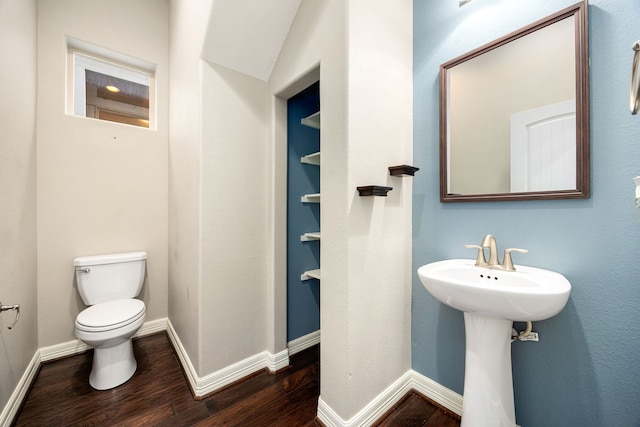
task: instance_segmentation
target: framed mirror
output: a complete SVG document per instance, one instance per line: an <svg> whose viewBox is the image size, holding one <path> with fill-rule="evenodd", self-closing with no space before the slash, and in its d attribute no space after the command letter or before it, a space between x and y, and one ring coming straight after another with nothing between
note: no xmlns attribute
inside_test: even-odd
<svg viewBox="0 0 640 427"><path fill-rule="evenodd" d="M490 201L588 198L590 180L589 127L589 99L587 5L586 1L570 7L441 65L440 72L440 202Z"/></svg>

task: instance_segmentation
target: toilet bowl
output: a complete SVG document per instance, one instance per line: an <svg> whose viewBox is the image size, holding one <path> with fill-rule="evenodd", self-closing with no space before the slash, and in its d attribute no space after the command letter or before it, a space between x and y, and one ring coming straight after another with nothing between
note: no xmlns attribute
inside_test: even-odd
<svg viewBox="0 0 640 427"><path fill-rule="evenodd" d="M113 388L125 382L133 376L137 368L137 363L134 356L131 338L144 323L146 311L144 303L136 299L124 299L98 304L90 307L81 312L76 319L76 337L88 345L94 347L92 370L89 377L89 383L94 389L103 390Z"/></svg>
<svg viewBox="0 0 640 427"><path fill-rule="evenodd" d="M133 376L137 368L131 339L145 321L146 307L143 301L134 298L140 291L144 277L146 252L130 253L76 258L74 262L79 291L85 303L90 306L79 313L76 318L75 327L75 337L94 348L92 368L89 378L90 385L97 390L107 390L122 384Z"/></svg>

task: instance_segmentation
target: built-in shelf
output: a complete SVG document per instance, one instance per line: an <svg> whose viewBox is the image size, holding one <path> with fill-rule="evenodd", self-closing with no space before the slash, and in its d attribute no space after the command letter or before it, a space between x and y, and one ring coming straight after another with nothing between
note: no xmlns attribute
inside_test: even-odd
<svg viewBox="0 0 640 427"><path fill-rule="evenodd" d="M301 119L301 123L302 125L316 129L320 129L320 111L315 113ZM301 163L320 166L321 160L321 155L319 151L314 153L311 153L300 158ZM301 274L301 281L306 281L312 279L320 280L320 269L316 269L312 270L308 270ZM305 232L300 238L301 242L314 241L318 241L321 237L320 230L316 232ZM301 203L320 203L320 193L316 193L314 194L306 194L301 197Z"/></svg>
<svg viewBox="0 0 640 427"><path fill-rule="evenodd" d="M315 129L320 129L320 111L317 112L311 115L301 119L301 124Z"/></svg>
<svg viewBox="0 0 640 427"><path fill-rule="evenodd" d="M358 193L359 191L359 196L381 196L386 197L388 192L393 189L393 187L379 186L372 185L370 186L361 186L357 187Z"/></svg>
<svg viewBox="0 0 640 427"><path fill-rule="evenodd" d="M309 232L305 233L301 236L300 240L304 242L307 241L316 241L321 239L321 234L318 230L318 232Z"/></svg>
<svg viewBox="0 0 640 427"><path fill-rule="evenodd" d="M301 197L301 202L304 203L320 203L320 193L315 193L313 194L306 194Z"/></svg>
<svg viewBox="0 0 640 427"><path fill-rule="evenodd" d="M301 281L305 281L307 280L314 279L321 280L321 270L319 269L315 269L313 270L309 270L304 272L301 276Z"/></svg>
<svg viewBox="0 0 640 427"><path fill-rule="evenodd" d="M416 172L420 169L419 168L407 165L400 165L396 166L391 166L388 168L391 176L414 176L415 172Z"/></svg>
<svg viewBox="0 0 640 427"><path fill-rule="evenodd" d="M315 152L317 153L312 153L307 155L300 158L301 163L316 165L320 166L320 152Z"/></svg>

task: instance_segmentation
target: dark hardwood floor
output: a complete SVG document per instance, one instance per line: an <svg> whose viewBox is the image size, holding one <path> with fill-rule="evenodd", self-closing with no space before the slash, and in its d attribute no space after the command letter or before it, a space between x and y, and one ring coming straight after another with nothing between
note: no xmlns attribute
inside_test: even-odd
<svg viewBox="0 0 640 427"><path fill-rule="evenodd" d="M91 426L95 425L142 426L322 426L315 420L319 388L319 347L312 347L291 357L291 368L277 374L261 372L199 400L194 400L170 342L164 332L134 340L134 348L139 367L133 378L123 385L107 391L94 391L88 384L92 351L43 364L15 422L14 426ZM461 424L457 416L448 414L417 393L412 392L375 424L379 427L402 426L457 427Z"/></svg>

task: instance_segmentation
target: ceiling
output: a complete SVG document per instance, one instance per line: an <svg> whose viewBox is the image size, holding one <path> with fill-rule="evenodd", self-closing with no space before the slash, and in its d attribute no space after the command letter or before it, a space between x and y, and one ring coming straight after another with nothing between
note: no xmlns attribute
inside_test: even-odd
<svg viewBox="0 0 640 427"><path fill-rule="evenodd" d="M268 80L302 0L214 0L202 54L203 58L210 62L221 65L264 81Z"/></svg>

